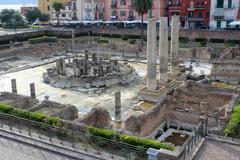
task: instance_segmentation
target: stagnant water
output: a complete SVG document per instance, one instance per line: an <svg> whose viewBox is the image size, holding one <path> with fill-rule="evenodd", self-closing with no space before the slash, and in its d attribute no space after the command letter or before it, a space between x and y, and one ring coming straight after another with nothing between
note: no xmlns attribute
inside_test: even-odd
<svg viewBox="0 0 240 160"><path fill-rule="evenodd" d="M164 141L164 142L168 142L174 144L176 146L182 146L186 141L189 137L189 135L179 133L173 132L172 135L168 136Z"/></svg>

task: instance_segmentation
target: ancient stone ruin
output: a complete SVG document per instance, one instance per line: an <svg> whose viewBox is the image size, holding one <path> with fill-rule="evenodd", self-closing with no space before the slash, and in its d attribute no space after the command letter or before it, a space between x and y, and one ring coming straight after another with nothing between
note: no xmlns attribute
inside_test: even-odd
<svg viewBox="0 0 240 160"><path fill-rule="evenodd" d="M59 59L56 63L56 67L48 68L46 73L43 73L43 81L55 87L66 88L82 92L101 92L101 90L107 87L117 84L128 84L132 82L137 78L137 74L133 67L124 62L120 62L116 59L112 59L104 60L95 53L92 54L91 59L89 58L87 53L85 53L85 56L81 58L74 58L71 62L70 58L66 64L64 59Z"/></svg>

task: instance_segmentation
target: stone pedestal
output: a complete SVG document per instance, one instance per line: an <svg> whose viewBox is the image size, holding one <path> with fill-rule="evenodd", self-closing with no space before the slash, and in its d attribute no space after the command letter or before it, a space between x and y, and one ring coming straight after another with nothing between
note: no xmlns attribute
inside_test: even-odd
<svg viewBox="0 0 240 160"><path fill-rule="evenodd" d="M147 38L147 89L150 90L156 90L156 21L155 21L151 19L151 20L148 21Z"/></svg>
<svg viewBox="0 0 240 160"><path fill-rule="evenodd" d="M173 75L177 75L179 70L178 67L178 60L179 44L179 16L175 15L173 17L172 15L171 30L171 64L172 62L171 69L171 74Z"/></svg>
<svg viewBox="0 0 240 160"><path fill-rule="evenodd" d="M121 92L119 91L117 92L115 92L115 121L117 122L121 122Z"/></svg>
<svg viewBox="0 0 240 160"><path fill-rule="evenodd" d="M160 75L159 79L160 83L166 83L168 80L168 28L167 17L160 17L159 37L159 48L160 66Z"/></svg>
<svg viewBox="0 0 240 160"><path fill-rule="evenodd" d="M16 93L17 95L17 88L16 79L12 79L11 82L12 89L12 93Z"/></svg>

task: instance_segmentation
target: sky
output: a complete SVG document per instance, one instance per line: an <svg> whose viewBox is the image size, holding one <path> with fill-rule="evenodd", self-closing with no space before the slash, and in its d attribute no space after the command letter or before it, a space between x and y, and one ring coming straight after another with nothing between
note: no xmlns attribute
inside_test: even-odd
<svg viewBox="0 0 240 160"><path fill-rule="evenodd" d="M3 4L18 4L22 5L27 4L36 4L37 2L37 0L0 0L0 5Z"/></svg>

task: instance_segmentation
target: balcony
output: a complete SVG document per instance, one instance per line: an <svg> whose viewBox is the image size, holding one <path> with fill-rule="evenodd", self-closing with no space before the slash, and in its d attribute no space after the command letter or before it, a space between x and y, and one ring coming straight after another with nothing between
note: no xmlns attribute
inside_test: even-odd
<svg viewBox="0 0 240 160"><path fill-rule="evenodd" d="M196 21L194 22L199 21L204 21L204 18L194 17L187 17L187 20L190 21Z"/></svg>
<svg viewBox="0 0 240 160"><path fill-rule="evenodd" d="M197 9L205 9L206 7L206 5L204 4L198 4L194 5L194 8Z"/></svg>
<svg viewBox="0 0 240 160"><path fill-rule="evenodd" d="M223 20L224 19L224 15L215 15L212 17L216 20Z"/></svg>

